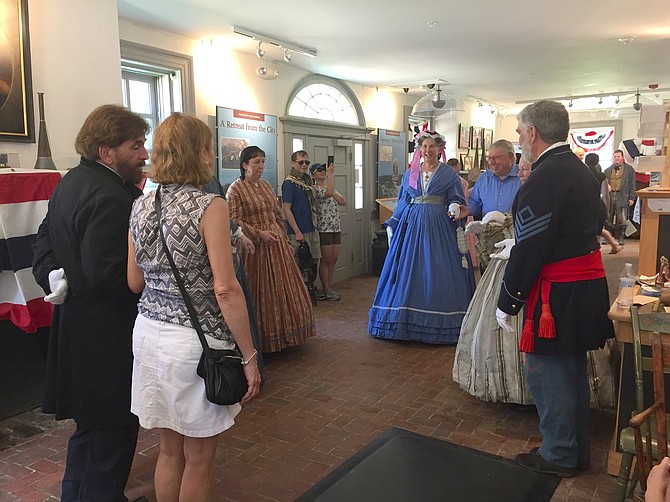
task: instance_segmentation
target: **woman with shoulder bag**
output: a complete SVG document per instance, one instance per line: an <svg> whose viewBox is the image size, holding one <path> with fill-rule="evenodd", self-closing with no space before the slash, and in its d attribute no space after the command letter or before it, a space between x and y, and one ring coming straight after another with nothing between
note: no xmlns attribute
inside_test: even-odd
<svg viewBox="0 0 670 502"><path fill-rule="evenodd" d="M201 187L211 179L214 162L213 138L208 126L198 119L175 112L157 127L154 134L149 177L160 185L158 190L137 198L130 216L128 283L131 290L142 293L133 334L133 373L131 411L139 417L140 425L147 429L157 429L160 435L160 450L155 473L155 490L157 501L212 501L211 467L215 455L219 434L232 426L241 406L258 395L261 379L256 362L257 354L252 341L246 305L233 265L227 204L222 197L201 192ZM191 318L197 321L210 350L238 349L248 389L239 403L226 406L214 404L206 398L204 380L195 372L204 350ZM180 279L194 313L191 317L179 285Z"/></svg>

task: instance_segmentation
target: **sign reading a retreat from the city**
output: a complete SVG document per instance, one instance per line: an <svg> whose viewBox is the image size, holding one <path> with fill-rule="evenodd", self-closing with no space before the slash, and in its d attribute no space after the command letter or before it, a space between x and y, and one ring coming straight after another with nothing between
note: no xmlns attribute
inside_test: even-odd
<svg viewBox="0 0 670 502"><path fill-rule="evenodd" d="M397 197L400 183L403 175L407 168L407 141L405 132L382 129L378 129L378 189L377 194L379 198Z"/></svg>
<svg viewBox="0 0 670 502"><path fill-rule="evenodd" d="M217 114L218 175L220 183L223 185L231 183L240 177L240 154L243 149L250 145L258 146L266 153L265 168L262 178L269 182L273 189L277 191L277 116L222 107L217 107Z"/></svg>

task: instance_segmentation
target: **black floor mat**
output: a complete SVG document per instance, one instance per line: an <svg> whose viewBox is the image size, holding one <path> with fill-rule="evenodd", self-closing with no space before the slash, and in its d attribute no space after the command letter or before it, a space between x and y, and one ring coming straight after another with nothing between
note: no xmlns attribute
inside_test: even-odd
<svg viewBox="0 0 670 502"><path fill-rule="evenodd" d="M317 501L322 502L368 501L373 502L443 501L512 502L540 502L549 501L560 481L558 476L535 473L518 466L514 461L401 429L393 428L386 431L328 475L299 498L297 502Z"/></svg>

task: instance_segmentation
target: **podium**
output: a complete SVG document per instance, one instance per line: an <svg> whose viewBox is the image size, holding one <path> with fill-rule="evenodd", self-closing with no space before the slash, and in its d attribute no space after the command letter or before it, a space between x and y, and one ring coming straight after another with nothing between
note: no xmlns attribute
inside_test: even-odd
<svg viewBox="0 0 670 502"><path fill-rule="evenodd" d="M650 187L635 192L640 199L641 219L638 275L654 276L658 271L660 256L670 257L670 187Z"/></svg>

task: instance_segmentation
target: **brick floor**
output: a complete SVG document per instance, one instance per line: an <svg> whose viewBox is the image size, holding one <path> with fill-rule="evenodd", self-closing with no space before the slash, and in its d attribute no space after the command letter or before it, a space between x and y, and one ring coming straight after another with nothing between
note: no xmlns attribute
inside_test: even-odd
<svg viewBox="0 0 670 502"><path fill-rule="evenodd" d="M363 276L337 284L343 300L336 302L320 302L315 310L318 335L302 346L266 356L266 384L259 398L244 408L233 428L222 435L214 468L216 501L291 501L386 429L395 426L509 458L540 443L537 415L512 411L506 405L483 402L461 391L451 378L454 347L376 340L366 334L367 314L376 285L377 277ZM67 441L74 428L70 421L56 423L35 410L0 422L0 449L0 501L56 501L59 497ZM551 501L602 501L611 499L615 478L605 473L607 451L614 427L614 413L597 409L593 413L591 470L561 482ZM127 494L132 499L144 494L154 502L152 475L158 451L156 433L141 430ZM608 256L609 247L602 247L612 293L616 294L616 279L624 261L637 262L638 242L628 241L622 253Z"/></svg>

